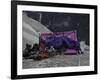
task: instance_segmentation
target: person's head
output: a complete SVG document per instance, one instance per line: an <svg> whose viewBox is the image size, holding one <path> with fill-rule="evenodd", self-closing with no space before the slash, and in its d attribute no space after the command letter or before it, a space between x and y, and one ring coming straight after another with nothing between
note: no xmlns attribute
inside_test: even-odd
<svg viewBox="0 0 100 80"><path fill-rule="evenodd" d="M54 48L52 45L51 48Z"/></svg>
<svg viewBox="0 0 100 80"><path fill-rule="evenodd" d="M26 48L30 48L32 46L30 44L26 43Z"/></svg>
<svg viewBox="0 0 100 80"><path fill-rule="evenodd" d="M34 45L35 46L39 46L36 42Z"/></svg>

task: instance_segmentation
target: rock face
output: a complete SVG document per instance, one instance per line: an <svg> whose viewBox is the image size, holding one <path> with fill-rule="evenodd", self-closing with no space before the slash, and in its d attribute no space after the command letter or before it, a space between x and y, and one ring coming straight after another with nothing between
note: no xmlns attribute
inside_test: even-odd
<svg viewBox="0 0 100 80"><path fill-rule="evenodd" d="M30 44L39 43L39 33L42 32L52 32L50 30L39 22L35 20L30 18L25 14L23 14L22 18L23 16L22 21L22 31L23 29L22 34L23 48L24 50L25 47L26 42L27 43Z"/></svg>

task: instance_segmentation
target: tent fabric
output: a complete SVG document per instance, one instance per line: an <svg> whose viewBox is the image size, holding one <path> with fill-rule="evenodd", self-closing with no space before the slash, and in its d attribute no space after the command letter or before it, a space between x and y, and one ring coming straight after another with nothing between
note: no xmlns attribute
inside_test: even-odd
<svg viewBox="0 0 100 80"><path fill-rule="evenodd" d="M40 38L44 40L45 43L43 44L46 45L53 46L54 48L58 48L62 46L63 46L70 49L72 48L73 49L80 49L80 44L78 40L77 39L77 35L76 37L77 32L75 31L70 31L68 32L64 32L50 33L41 33ZM40 42L41 44L41 41ZM41 45L40 44L40 46L41 46Z"/></svg>
<svg viewBox="0 0 100 80"><path fill-rule="evenodd" d="M79 41L76 41L66 37L64 37L63 40L64 45L68 48L79 49L80 48L80 44Z"/></svg>

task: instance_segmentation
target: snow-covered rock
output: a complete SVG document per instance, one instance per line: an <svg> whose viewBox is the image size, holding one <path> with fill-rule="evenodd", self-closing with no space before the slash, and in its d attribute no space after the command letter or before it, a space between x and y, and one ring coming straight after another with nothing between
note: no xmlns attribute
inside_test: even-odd
<svg viewBox="0 0 100 80"><path fill-rule="evenodd" d="M89 46L87 45L86 45L85 41L80 41L80 46L83 53L85 50L89 50Z"/></svg>
<svg viewBox="0 0 100 80"><path fill-rule="evenodd" d="M22 21L22 31L23 29L22 34L23 48L24 49L25 48L25 44L28 43L30 44L39 43L39 33L42 32L51 32L48 28L39 22L29 17L25 14L23 14L22 18L23 16Z"/></svg>

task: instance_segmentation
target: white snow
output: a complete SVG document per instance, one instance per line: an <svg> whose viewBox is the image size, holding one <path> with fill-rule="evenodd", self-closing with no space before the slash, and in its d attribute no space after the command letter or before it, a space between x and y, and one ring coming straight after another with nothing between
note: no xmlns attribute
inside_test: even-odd
<svg viewBox="0 0 100 80"><path fill-rule="evenodd" d="M24 49L25 48L25 44L28 43L30 44L39 43L39 33L42 32L51 32L48 28L39 22L29 17L25 14L23 14L22 18L23 16L22 21L22 31L23 29L22 34L23 48Z"/></svg>
<svg viewBox="0 0 100 80"><path fill-rule="evenodd" d="M89 46L87 45L86 45L85 41L80 41L80 45L82 52L84 52L86 48L87 49L89 50Z"/></svg>

